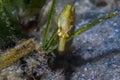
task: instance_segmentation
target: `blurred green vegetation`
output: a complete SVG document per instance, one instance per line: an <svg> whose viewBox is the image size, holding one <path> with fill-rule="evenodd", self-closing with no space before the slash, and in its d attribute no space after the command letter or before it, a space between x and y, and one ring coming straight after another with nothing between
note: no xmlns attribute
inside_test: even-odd
<svg viewBox="0 0 120 80"><path fill-rule="evenodd" d="M9 46L13 46L11 45L15 44L16 40L18 40L22 38L23 38L22 30L18 16L18 15L22 13L25 15L21 17L31 16L31 17L39 13L40 10L44 4L45 4L46 0L0 0L0 48L8 47Z"/></svg>
<svg viewBox="0 0 120 80"><path fill-rule="evenodd" d="M18 39L22 37L22 33L21 28L19 24L19 22L17 18L17 14L15 14L15 5L11 4L13 3L12 0L4 0L1 2L0 11L0 48L3 47L10 46L15 43L15 39Z"/></svg>

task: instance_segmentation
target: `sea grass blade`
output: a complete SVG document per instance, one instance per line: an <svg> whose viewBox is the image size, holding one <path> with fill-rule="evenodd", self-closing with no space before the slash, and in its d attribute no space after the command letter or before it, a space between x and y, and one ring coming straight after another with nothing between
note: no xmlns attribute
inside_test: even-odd
<svg viewBox="0 0 120 80"><path fill-rule="evenodd" d="M48 49L46 53L49 53L55 50L55 48L56 50L58 46L58 42L56 45L52 46Z"/></svg>
<svg viewBox="0 0 120 80"><path fill-rule="evenodd" d="M57 35L58 28L56 28L53 33L48 42L45 48L46 52L48 50L51 44Z"/></svg>
<svg viewBox="0 0 120 80"><path fill-rule="evenodd" d="M45 47L47 40L49 32L50 26L51 21L54 14L55 8L56 0L53 0L52 5L50 12L50 13L47 24L45 31L44 39L43 43L43 47L45 50Z"/></svg>
<svg viewBox="0 0 120 80"><path fill-rule="evenodd" d="M107 14L107 15L97 19L90 23L86 25L74 32L74 34L69 37L68 40L68 41L75 37L88 30L98 24L105 21L118 15L118 12L113 12L109 14Z"/></svg>
<svg viewBox="0 0 120 80"><path fill-rule="evenodd" d="M5 68L18 60L31 52L37 49L35 49L36 45L36 44L33 39L28 39L30 40L25 41L16 47L7 52L5 55L0 56L0 69L1 71L4 67Z"/></svg>
<svg viewBox="0 0 120 80"><path fill-rule="evenodd" d="M74 34L69 37L67 41L68 41L79 35L84 32L92 28L92 27L96 27L94 26L102 22L117 16L118 14L118 12L113 12L107 15L97 19L90 23L86 25L74 32ZM48 51L51 52L54 50L58 47L58 43L55 44L57 45L52 46L50 50Z"/></svg>

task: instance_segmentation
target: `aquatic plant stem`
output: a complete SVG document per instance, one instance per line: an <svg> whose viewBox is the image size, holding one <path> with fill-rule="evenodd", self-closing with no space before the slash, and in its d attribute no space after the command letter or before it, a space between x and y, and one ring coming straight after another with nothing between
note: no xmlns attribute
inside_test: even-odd
<svg viewBox="0 0 120 80"><path fill-rule="evenodd" d="M56 0L53 0L52 5L50 12L50 13L47 24L45 31L44 39L43 44L43 49L45 49L48 36L50 27L50 25L52 18L53 17L55 8Z"/></svg>
<svg viewBox="0 0 120 80"><path fill-rule="evenodd" d="M49 48L51 44L57 35L58 29L59 28L56 28L53 33L49 40L48 41L47 45L46 43L45 51L47 51Z"/></svg>

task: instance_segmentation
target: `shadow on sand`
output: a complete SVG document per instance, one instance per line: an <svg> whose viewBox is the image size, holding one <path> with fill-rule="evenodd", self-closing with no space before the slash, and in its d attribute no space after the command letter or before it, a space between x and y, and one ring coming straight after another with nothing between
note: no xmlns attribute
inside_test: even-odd
<svg viewBox="0 0 120 80"><path fill-rule="evenodd" d="M48 61L51 61L49 62L48 63L52 70L53 68L53 70L60 69L64 69L64 72L65 80L71 80L72 74L74 72L75 72L76 67L81 67L81 66L86 64L89 63L93 63L98 61L104 58L109 57L110 57L119 53L120 53L120 49L113 49L109 51L107 51L102 53L102 55L99 55L93 58L90 58L86 60L83 58L82 57L82 56L75 54L71 53L71 54L64 55L55 57L53 61L53 59Z"/></svg>

